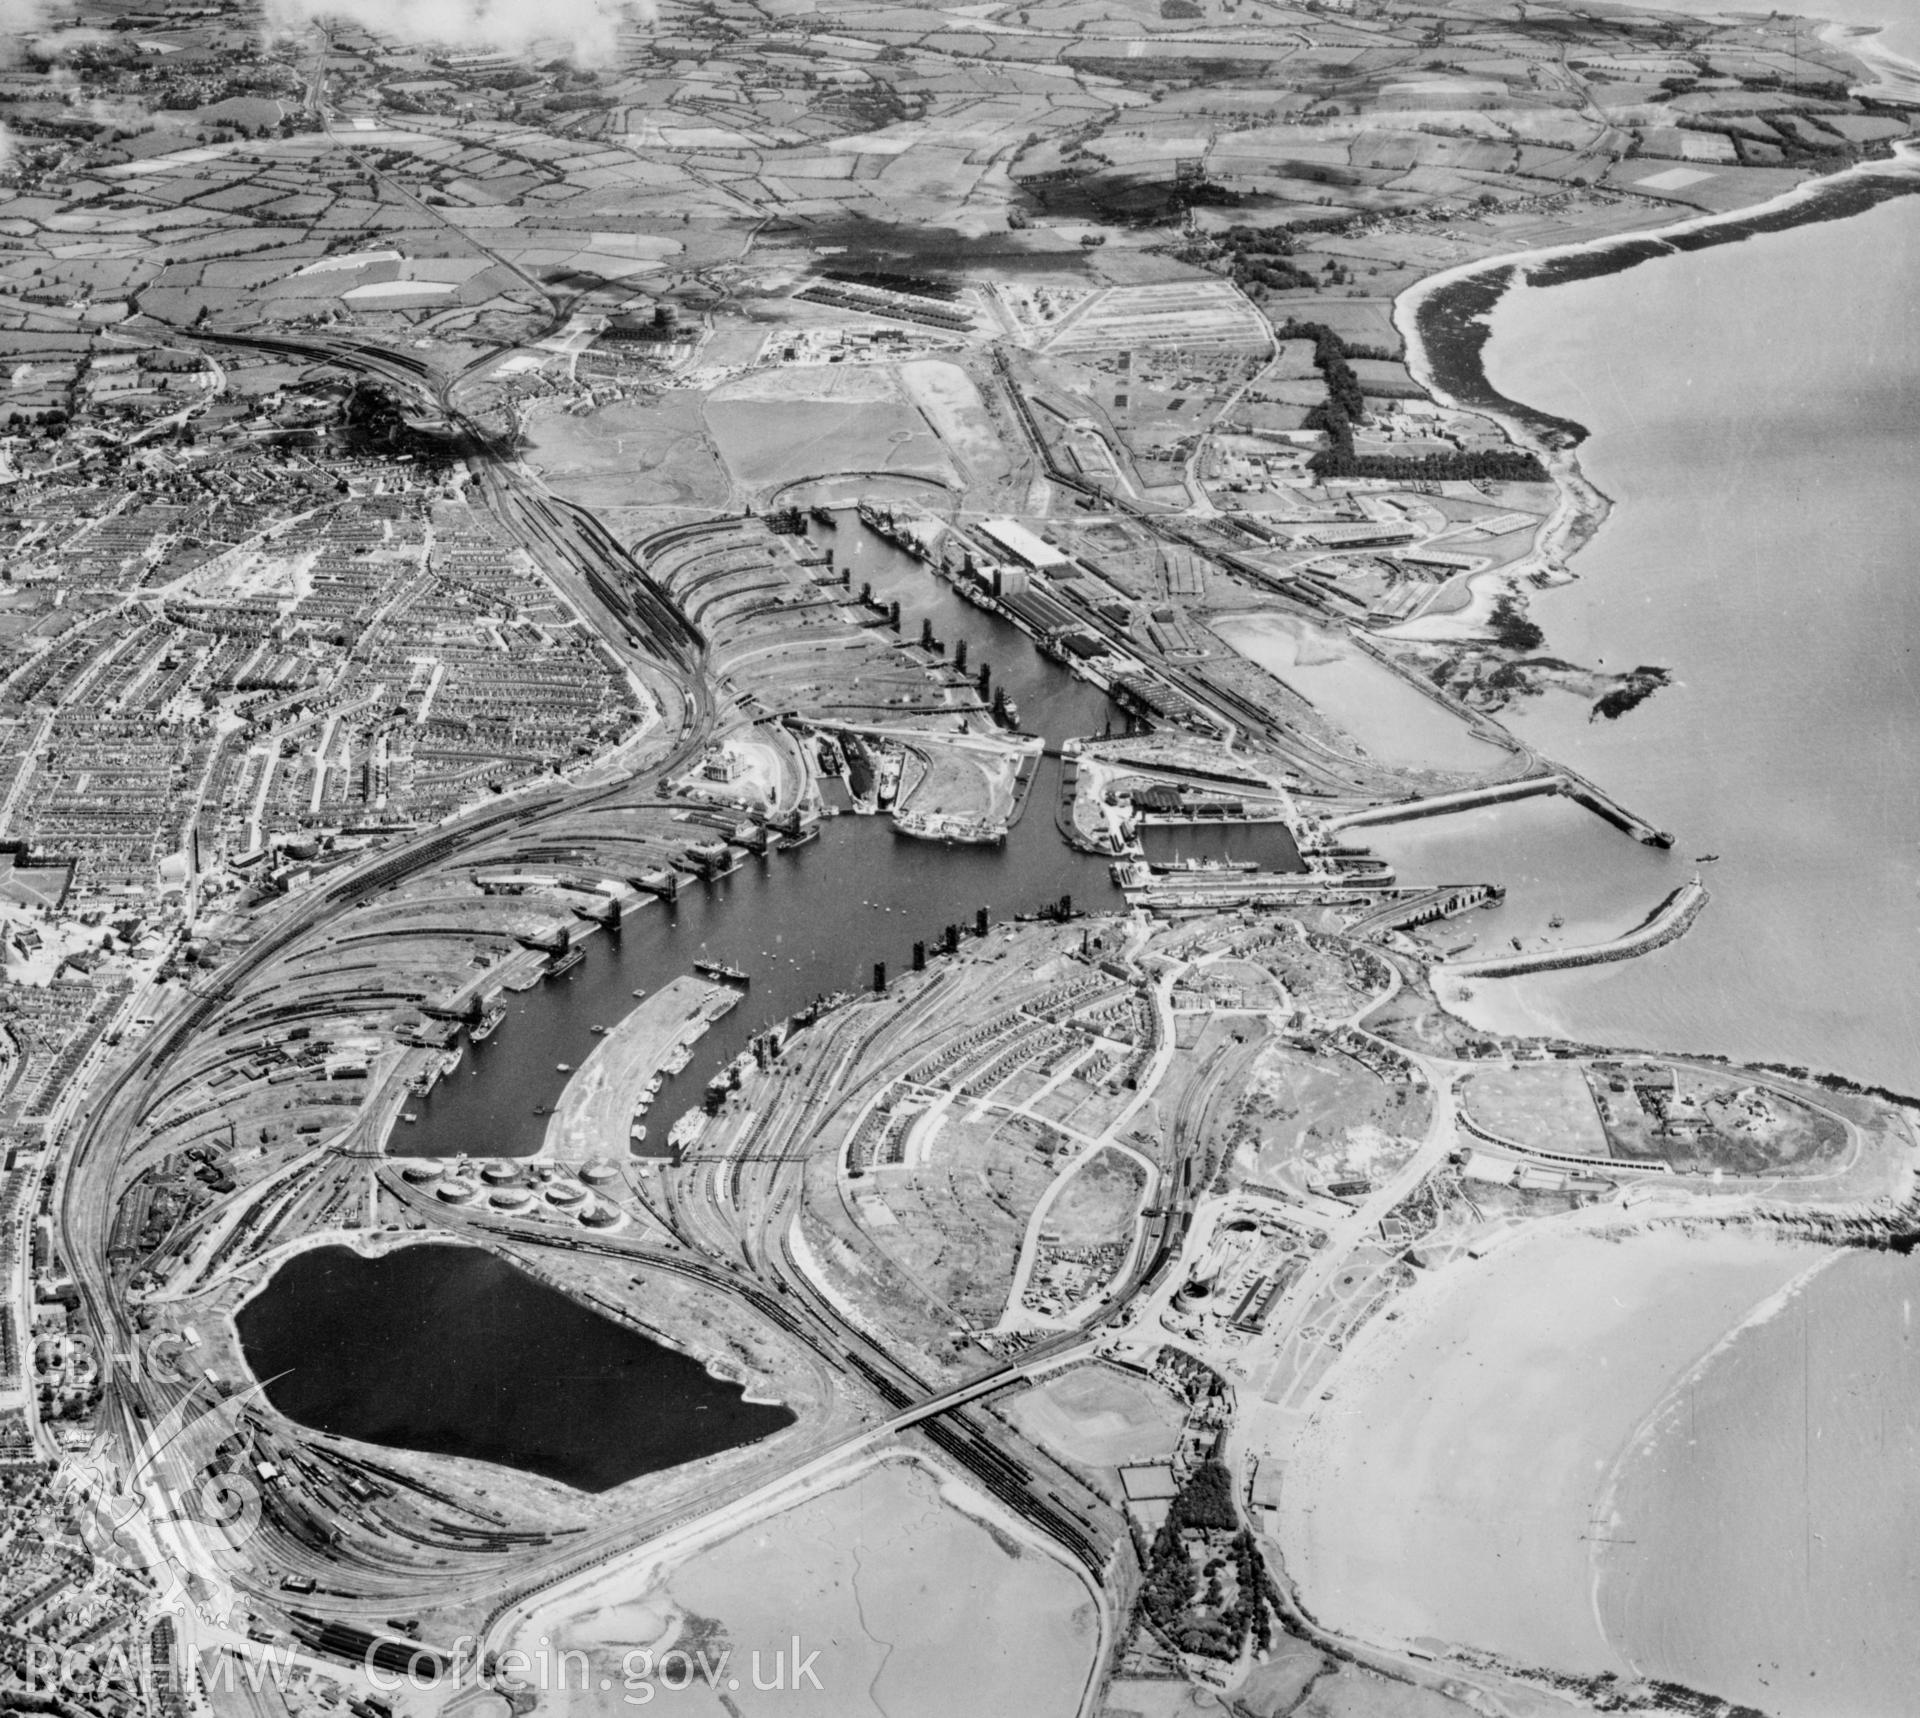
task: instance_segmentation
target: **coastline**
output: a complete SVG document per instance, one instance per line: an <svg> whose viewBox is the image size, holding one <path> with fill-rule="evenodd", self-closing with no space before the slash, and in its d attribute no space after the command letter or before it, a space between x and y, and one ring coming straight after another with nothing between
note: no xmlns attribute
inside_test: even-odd
<svg viewBox="0 0 1920 1718"><path fill-rule="evenodd" d="M1808 1261L1803 1239L1769 1231L1697 1232L1660 1223L1599 1233L1589 1229L1521 1235L1480 1262L1456 1261L1414 1291L1398 1322L1371 1324L1331 1377L1334 1395L1288 1436L1281 1509L1287 1572L1302 1605L1320 1626L1375 1649L1494 1661L1513 1674L1579 1679L1631 1670L1602 1628L1593 1602L1596 1538L1607 1535L1604 1484L1675 1387L1828 1257Z"/></svg>
<svg viewBox="0 0 1920 1718"><path fill-rule="evenodd" d="M1513 564L1468 579L1469 600L1463 607L1383 630L1382 636L1412 642L1458 642L1482 637L1500 595L1571 582L1577 575L1568 564L1606 522L1614 501L1586 476L1576 451L1588 434L1586 426L1511 399L1494 388L1483 361L1494 309L1516 281L1545 287L1624 271L1649 261L1859 214L1896 197L1920 194L1920 146L1900 139L1890 159L1859 162L1745 209L1684 217L1663 227L1479 259L1427 275L1398 295L1391 315L1405 345L1405 362L1414 380L1439 404L1496 421L1514 445L1538 456L1556 487L1556 501L1529 554Z"/></svg>
<svg viewBox="0 0 1920 1718"><path fill-rule="evenodd" d="M1430 1651L1523 1674L1539 1664L1588 1675L1673 1676L1723 1697L1763 1698L1680 1659L1665 1661L1605 1622L1602 1579L1632 1581L1632 1554L1604 1543L1635 1531L1622 1509L1634 1460L1668 1432L1690 1389L1751 1332L1779 1318L1814 1281L1860 1246L1911 1247L1912 1190L1899 1201L1872 1199L1875 1216L1802 1214L1768 1201L1716 1220L1787 1249L1809 1239L1840 1240L1686 1354L1644 1284L1618 1290L1633 1307L1615 1341L1597 1344L1603 1370L1637 1327L1643 1340L1682 1362L1650 1393L1621 1392L1648 1409L1587 1472L1591 1514L1582 1520L1569 1489L1556 1518L1585 1541L1584 1617L1560 1612L1511 1568L1517 1547L1501 1539L1515 1511L1545 1508L1537 1493L1578 1477L1578 1464L1550 1464L1551 1445L1513 1455L1509 1475L1525 1475L1521 1500L1497 1487L1499 1420L1528 1411L1539 1380L1528 1375L1526 1350L1469 1349L1462 1307L1488 1312L1490 1296L1467 1279L1407 1313L1399 1334L1358 1349L1331 1378L1339 1387L1289 1449L1289 1548L1296 1588L1324 1621L1355 1605L1358 1638ZM1492 311L1515 280L1550 286L1619 273L1645 262L1865 213L1883 202L1920 192L1920 151L1903 140L1893 161L1863 162L1745 210L1679 220L1664 229L1466 263L1416 282L1394 304L1411 374L1439 402L1498 421L1514 443L1539 453L1556 483L1556 505L1525 561L1480 578L1468 609L1439 622L1389 629L1389 638L1448 640L1475 637L1497 591L1570 581L1564 561L1595 536L1614 504L1581 470L1585 427L1499 395L1481 363ZM1440 1397L1425 1425L1408 1430L1418 1405L1395 1394L1433 1388L1442 1358L1450 1363L1466 1405ZM1538 1532L1524 1549L1529 1577L1542 1589L1561 1576L1557 1553ZM1429 1456L1418 1440L1445 1442L1450 1456L1418 1488L1402 1480L1400 1468ZM1578 1377L1563 1381L1563 1399L1598 1415L1612 1404L1588 1401ZM1314 1538L1315 1513L1359 1537L1358 1549L1340 1547L1331 1528ZM1411 1596L1382 1583L1394 1568L1417 1571ZM1526 1638L1530 1629L1575 1650L1551 1653ZM1541 1296L1541 1316L1562 1317L1558 1295ZM1452 1590L1481 1585L1506 1604ZM1504 1368L1504 1393L1484 1375ZM1413 1630L1436 1617L1456 1626ZM1647 1281L1660 1273L1648 1251ZM1478 1638L1457 1625L1481 1622ZM1500 1255L1480 1269L1502 1270Z"/></svg>
<svg viewBox="0 0 1920 1718"><path fill-rule="evenodd" d="M1671 1394L1649 1444L1625 1452L1606 1494L1622 1523L1595 1572L1596 1620L1641 1675L1678 1681L1779 1718L1889 1718L1912 1710L1913 1649L1909 1622L1920 1581L1903 1538L1886 1524L1911 1519L1920 1490L1910 1406L1916 1376L1910 1330L1911 1266L1902 1261L1847 1256L1790 1287L1774 1316L1750 1319Z"/></svg>
<svg viewBox="0 0 1920 1718"><path fill-rule="evenodd" d="M1610 1534L1631 1524L1622 1513L1623 1489L1629 1466L1652 1451L1663 1437L1672 1433L1685 1396L1744 1335L1781 1316L1820 1274L1837 1264L1848 1255L1838 1248L1825 1249L1784 1285L1749 1310L1672 1382L1613 1456L1597 1494L1593 1518ZM1607 1627L1602 1591L1608 1576L1608 1541L1597 1536L1590 1545L1591 1595L1595 1628L1611 1649L1639 1675L1649 1674Z"/></svg>
<svg viewBox="0 0 1920 1718"><path fill-rule="evenodd" d="M1871 85L1850 86L1850 92L1862 98L1901 101L1920 100L1920 65L1884 45L1880 38L1884 33L1886 25L1864 25L1835 19L1819 32L1820 40L1850 54L1874 75Z"/></svg>
<svg viewBox="0 0 1920 1718"><path fill-rule="evenodd" d="M1920 742L1904 647L1920 608L1900 551L1920 523L1920 503L1903 477L1920 423L1908 377L1920 355L1906 282L1920 248L1920 201L1898 196L1847 220L1769 234L1755 247L1716 246L1637 275L1574 280L1560 292L1513 292L1499 306L1485 357L1499 386L1593 426L1576 458L1620 502L1570 586L1521 592L1552 649L1585 663L1671 663L1674 690L1616 728L1567 698L1539 698L1518 712L1515 727L1546 755L1570 760L1679 832L1685 854L1717 854L1715 911L1661 960L1484 984L1461 1013L1477 1027L1604 1041L1618 1050L1648 1044L1841 1071L1859 1082L1915 1091L1911 1033L1875 999L1906 994L1920 938L1904 856L1920 836L1912 802L1883 794L1884 762ZM1596 890L1612 896L1626 867L1596 834L1531 847L1534 860L1561 866L1556 911ZM1464 823L1447 851L1472 850ZM1681 880L1678 864L1648 890Z"/></svg>

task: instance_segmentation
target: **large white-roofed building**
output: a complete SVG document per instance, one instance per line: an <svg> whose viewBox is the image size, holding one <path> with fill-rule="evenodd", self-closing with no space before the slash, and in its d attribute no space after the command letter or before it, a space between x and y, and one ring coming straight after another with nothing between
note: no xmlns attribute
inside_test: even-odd
<svg viewBox="0 0 1920 1718"><path fill-rule="evenodd" d="M999 549L1019 564L1033 570L1045 571L1066 565L1069 557L1016 521L1003 519L982 522L980 529Z"/></svg>

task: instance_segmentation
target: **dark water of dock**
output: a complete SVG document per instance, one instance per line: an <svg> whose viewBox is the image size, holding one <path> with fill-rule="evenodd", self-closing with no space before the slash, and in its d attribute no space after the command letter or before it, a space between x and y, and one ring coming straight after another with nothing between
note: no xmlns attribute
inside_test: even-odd
<svg viewBox="0 0 1920 1718"><path fill-rule="evenodd" d="M951 661L957 642L967 643L969 674L990 664L994 680L1018 706L1020 727L1055 744L1065 739L1126 732L1126 717L1097 686L1077 679L1045 655L1013 623L966 601L942 578L862 525L851 511L841 511L837 529L809 525L812 541L835 552L837 568L849 574L854 595L870 582L877 602L901 602L901 638L918 640L924 620L930 620Z"/></svg>
<svg viewBox="0 0 1920 1718"><path fill-rule="evenodd" d="M684 885L677 903L645 905L618 932L589 938L585 960L567 976L502 999L508 1015L491 1039L468 1048L461 1067L408 1109L418 1122L395 1125L388 1149L407 1156L528 1155L536 1151L567 1079L558 1064L581 1065L598 1042L593 1025L612 1026L635 1005L634 990L651 992L703 959L735 966L752 979L744 1002L700 1039L688 1067L668 1081L650 1110L648 1151L663 1150L666 1131L754 1036L824 994L870 989L876 961L895 975L909 970L915 940L935 944L948 921L970 926L982 905L998 921L1072 897L1076 906L1108 910L1121 904L1104 860L1079 854L1062 842L1054 823L1061 765L1044 758L1024 811L1003 847L946 846L899 836L886 818L843 816L825 821L818 839L789 853L753 858L724 879ZM929 571L858 525L848 512L837 532L816 528L853 560L855 587L871 580L877 596L902 602L902 633L916 637L924 613L944 640L967 638L973 664L987 661L1020 707L1022 725L1054 742L1125 723L1098 688L1075 680L1009 623L967 604ZM1265 844L1285 863L1270 834L1234 831ZM1195 838L1181 848L1199 857L1212 851Z"/></svg>
<svg viewBox="0 0 1920 1718"><path fill-rule="evenodd" d="M1306 869L1290 831L1280 823L1202 823L1178 825L1145 825L1140 832L1141 844L1148 859L1156 865L1172 865L1184 860L1222 860L1254 864L1263 871L1300 872Z"/></svg>
<svg viewBox="0 0 1920 1718"><path fill-rule="evenodd" d="M948 921L972 925L977 907L987 906L996 922L1072 895L1076 905L1105 908L1119 904L1105 861L1077 854L1060 840L1052 819L1059 763L1046 759L1028 808L1004 847L946 847L898 835L884 818L845 816L827 821L818 839L789 853L751 859L726 878L683 886L677 903L643 906L618 934L600 933L585 943L586 959L567 976L503 998L509 1014L491 1039L469 1047L462 1066L409 1108L419 1122L396 1126L389 1149L409 1156L526 1155L538 1150L551 1111L569 1078L557 1065L580 1066L599 1041L591 1026L614 1024L635 1005L634 989L653 991L700 960L720 961L750 975L746 1000L699 1039L688 1067L667 1081L649 1116L651 1150L674 1119L698 1103L707 1081L744 1049L754 1034L799 1011L820 994L870 989L877 960L895 975L909 970L914 941L935 942Z"/></svg>

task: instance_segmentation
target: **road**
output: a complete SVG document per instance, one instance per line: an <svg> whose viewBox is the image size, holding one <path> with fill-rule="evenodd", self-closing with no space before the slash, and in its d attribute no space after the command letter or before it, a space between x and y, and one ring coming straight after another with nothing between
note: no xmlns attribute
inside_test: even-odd
<svg viewBox="0 0 1920 1718"><path fill-rule="evenodd" d="M135 1321L106 1256L127 1155L169 1062L193 1035L215 1029L223 1009L304 939L405 879L450 863L507 833L533 838L554 822L631 791L627 780L589 787L561 781L476 810L358 861L265 915L256 940L135 1044L120 1049L84 1094L60 1156L53 1202L60 1249L75 1279L82 1325L99 1335L103 1359L101 1485L146 1527L143 1554L216 1582L259 1615L283 1616L282 1574L308 1574L340 1614L377 1619L393 1610L493 1602L495 1620L526 1595L594 1562L621 1555L738 1497L738 1479L723 1477L675 1506L672 1520L625 1512L571 1539L439 1569L416 1547L386 1544L342 1521L340 1545L311 1540L284 1507L264 1519L244 1557L182 1534L164 1506L168 1492L196 1490L228 1428L202 1387L157 1375L137 1357ZM1111 1580L1113 1551L1127 1558L1126 1524L1111 1505L975 1404L1037 1371L1081 1356L1165 1257L1173 1220L1163 1214L1130 1259L1125 1279L1083 1328L1061 1332L953 1387L932 1387L847 1317L796 1262L791 1245L803 1164L790 1157L706 1165L662 1196L661 1213L684 1231L685 1245L607 1235L568 1244L649 1269L675 1272L722 1293L803 1344L830 1391L852 1406L867 1401L866 1422L826 1445L799 1440L771 1486L877 1438L915 1433L1071 1558L1098 1599L1108 1639L1129 1596ZM605 526L501 453L459 403L462 385L483 378L501 353L445 377L416 355L359 339L221 336L199 331L196 341L300 355L380 380L455 436L474 476L473 498L545 569L569 602L656 699L662 722L651 770L675 774L704 752L716 720L702 636ZM539 1239L509 1220L455 1214L382 1170L381 1185L433 1226L491 1244L530 1245ZM782 1098L803 1140L838 1098L829 1080L813 1079ZM1162 1036L1145 1089L1151 1092L1171 1061L1171 1009L1159 996ZM1190 1148L1200 1131L1190 1122L1179 1134Z"/></svg>
<svg viewBox="0 0 1920 1718"><path fill-rule="evenodd" d="M124 1473L138 1463L138 1415L153 1419L175 1405L133 1362L135 1332L123 1296L110 1279L106 1255L117 1197L119 1167L161 1070L189 1034L210 1025L224 1002L241 994L247 981L323 924L413 873L444 863L515 825L527 827L586 809L626 790L622 781L594 787L543 786L448 821L398 847L375 852L274 914L259 936L200 993L188 995L88 1091L75 1084L75 1129L57 1167L53 1203L61 1251L74 1275L84 1326L99 1338L108 1397L103 1419ZM713 697L704 672L704 641L611 534L585 511L546 494L527 473L495 453L478 427L458 412L452 396L460 378L437 382L422 359L368 342L198 334L203 343L247 346L327 360L400 387L421 409L444 415L465 437L489 510L556 579L569 599L624 663L655 690L665 727L671 701L679 704L679 733L650 766L673 775L704 752L715 720Z"/></svg>

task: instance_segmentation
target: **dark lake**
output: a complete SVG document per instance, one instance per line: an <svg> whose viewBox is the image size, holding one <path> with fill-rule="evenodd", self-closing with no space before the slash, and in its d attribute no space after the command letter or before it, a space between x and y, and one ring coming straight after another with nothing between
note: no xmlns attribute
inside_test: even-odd
<svg viewBox="0 0 1920 1718"><path fill-rule="evenodd" d="M741 1387L713 1376L699 1363L599 1314L482 1248L431 1243L406 1246L372 1259L340 1246L311 1250L289 1259L237 1317L245 1358L275 1407L305 1426L373 1443L512 1466L591 1492L768 1437L796 1419L786 1407L746 1401Z"/></svg>

